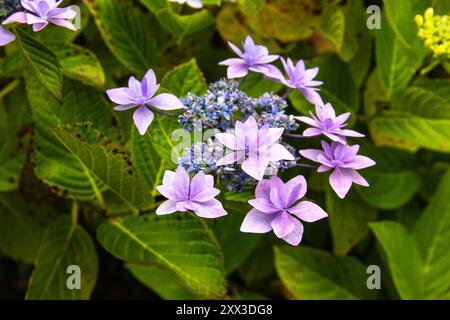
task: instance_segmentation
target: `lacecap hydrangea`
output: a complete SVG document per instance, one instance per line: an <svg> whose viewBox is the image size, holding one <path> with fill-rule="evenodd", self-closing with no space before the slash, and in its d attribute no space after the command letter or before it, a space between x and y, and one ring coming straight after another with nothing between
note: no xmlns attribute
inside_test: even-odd
<svg viewBox="0 0 450 320"><path fill-rule="evenodd" d="M276 236L292 245L299 245L303 234L303 222L310 223L327 217L326 212L313 202L301 200L307 193L307 183L304 177L299 175L284 183L278 176L280 172L297 167L317 169L319 173L329 172L330 185L340 198L344 198L354 183L368 187L367 181L356 171L375 165L374 161L358 154L359 145L349 145L349 139L365 137L360 133L345 128L349 113L337 115L332 105L323 101L320 95L321 81L315 79L319 72L318 68L307 69L303 59L295 62L290 58L282 58L269 52L266 47L254 43L251 37L247 36L240 49L236 44L228 43L237 56L218 63L227 67L227 79L221 79L211 84L204 95L189 94L183 98L166 93L157 94L159 85L151 68L140 82L131 76L128 86L107 90L108 96L116 105L116 111L136 108L133 118L140 134L145 135L155 116L177 116L179 127L189 131L210 129L215 133L205 141L195 142L183 150L176 171L166 171L161 186L156 188L167 200L157 209L156 214L171 214L178 211L190 211L203 218L217 218L227 214L226 207L218 199L221 190L239 191L254 189L255 197L248 203L254 208L247 213L241 227L241 232L262 233L273 231ZM271 92L264 93L259 97L251 97L240 88L250 72L262 74L267 80L284 84L287 90L283 97ZM289 114L286 99L293 90L298 90L307 100L315 106L316 114L310 113L309 117ZM319 149L296 149L286 141L285 137L302 139L322 137ZM284 73L272 63L281 58ZM181 114L166 112L175 109L181 110ZM314 163L304 163L302 159L308 159Z"/></svg>

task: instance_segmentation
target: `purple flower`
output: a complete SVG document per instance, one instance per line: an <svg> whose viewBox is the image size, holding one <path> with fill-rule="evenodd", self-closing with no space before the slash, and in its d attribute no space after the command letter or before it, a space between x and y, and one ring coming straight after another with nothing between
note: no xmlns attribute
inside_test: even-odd
<svg viewBox="0 0 450 320"><path fill-rule="evenodd" d="M162 185L156 187L161 194L168 199L157 208L156 214L161 215L171 214L177 211L184 212L190 210L194 212L197 216L205 218L215 218L223 216L227 214L219 200L214 198L221 192L214 187L214 179L212 175L207 175L203 172L198 173L190 180L188 173L182 166L178 166L175 172L169 171L165 171Z"/></svg>
<svg viewBox="0 0 450 320"><path fill-rule="evenodd" d="M330 146L327 142L323 141L321 142L323 150L309 149L300 151L301 156L321 164L318 169L318 172L325 172L334 169L333 173L330 175L329 180L331 186L340 198L344 198L353 183L363 186L369 186L368 182L355 170L363 169L375 165L375 162L366 156L357 155L359 149L359 145L349 146L334 142Z"/></svg>
<svg viewBox="0 0 450 320"><path fill-rule="evenodd" d="M287 74L287 78L283 76L280 71L280 77L269 77L272 81L280 82L289 87L294 89L298 89L304 96L308 101L315 105L323 105L323 101L320 96L317 92L319 89L314 87L321 85L323 82L313 80L319 72L319 68L317 67L310 69L306 69L305 65L303 60L299 60L295 66L293 62L289 57L286 62L285 58L281 58L286 74Z"/></svg>
<svg viewBox="0 0 450 320"><path fill-rule="evenodd" d="M243 44L244 52L243 52L231 42L227 42L231 48L240 58L233 58L225 60L218 64L228 66L227 73L228 78L231 79L244 77L248 74L249 70L263 74L269 77L273 77L277 78L281 76L281 72L274 66L270 64L280 57L277 55L269 55L268 49L261 45L256 45L251 37L248 36Z"/></svg>
<svg viewBox="0 0 450 320"><path fill-rule="evenodd" d="M311 118L303 116L294 117L296 119L314 127L306 129L303 133L304 136L310 137L322 135L322 134L334 141L346 144L346 137L364 137L364 135L352 130L345 129L341 129L348 124L345 124L346 120L350 117L351 113L345 113L336 117L335 111L330 103L328 103L323 106L317 105L315 106L317 117L310 111Z"/></svg>
<svg viewBox="0 0 450 320"><path fill-rule="evenodd" d="M152 69L149 69L141 82L132 77L129 78L128 87L117 88L107 90L107 94L110 100L120 105L113 109L120 111L129 109L138 106L140 107L134 112L133 117L136 126L140 134L144 135L147 129L151 123L154 117L153 113L146 105L164 110L171 110L183 108L183 105L177 97L171 94L164 93L154 96L159 87L156 81L156 77Z"/></svg>
<svg viewBox="0 0 450 320"><path fill-rule="evenodd" d="M234 134L228 133L217 133L215 136L220 142L233 151L219 160L216 165L221 166L237 162L243 161L241 167L244 172L257 180L262 180L266 169L271 161L288 160L294 160L293 155L282 145L278 142L284 130L283 128L269 128L268 123L259 129L255 118L250 116L245 123L238 121L236 122Z"/></svg>
<svg viewBox="0 0 450 320"><path fill-rule="evenodd" d="M255 193L256 198L248 201L254 208L246 216L240 228L241 232L260 233L266 233L272 230L278 238L281 238L290 244L296 246L301 242L303 231L303 225L298 219L308 222L314 222L323 218L327 217L327 213L314 203L309 201L303 201L296 203L306 194L307 188L307 184L304 176L297 176L284 184L282 180L276 176L272 176L271 180L261 180L257 186Z"/></svg>
<svg viewBox="0 0 450 320"><path fill-rule="evenodd" d="M13 14L4 21L3 24L7 24L16 22L19 23L25 23L33 25L33 30L36 32L41 30L47 26L49 22L66 28L72 30L76 30L75 26L66 19L74 19L77 13L72 9L70 7L58 8L62 1L50 0L21 0L21 6L29 12L20 11Z"/></svg>
<svg viewBox="0 0 450 320"><path fill-rule="evenodd" d="M15 40L16 37L15 36L12 32L1 27L0 28L0 46L2 46L6 45L11 42Z"/></svg>

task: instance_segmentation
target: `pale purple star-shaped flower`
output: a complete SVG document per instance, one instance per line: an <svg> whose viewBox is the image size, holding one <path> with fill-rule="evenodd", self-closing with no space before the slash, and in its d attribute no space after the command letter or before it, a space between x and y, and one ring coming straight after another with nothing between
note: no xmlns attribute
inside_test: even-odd
<svg viewBox="0 0 450 320"><path fill-rule="evenodd" d="M177 211L185 212L190 210L194 212L197 216L205 218L215 218L227 215L220 201L214 198L221 192L214 187L214 179L212 175L207 175L203 172L198 173L190 180L189 176L184 167L179 166L175 172L169 171L165 171L162 185L156 187L161 194L168 199L157 208L156 214L161 215L171 214Z"/></svg>
<svg viewBox="0 0 450 320"><path fill-rule="evenodd" d="M268 49L261 45L256 45L251 37L247 36L243 46L244 51L243 52L236 46L232 42L227 42L231 48L240 58L233 58L225 60L218 64L228 66L227 73L227 77L230 79L239 78L247 76L250 71L261 73L268 77L280 78L281 74L278 68L270 64L280 57L277 55L269 55Z"/></svg>
<svg viewBox="0 0 450 320"><path fill-rule="evenodd" d="M72 30L76 30L75 26L67 20L74 19L77 13L71 7L58 8L62 1L50 0L21 0L22 7L28 11L20 11L13 14L6 19L2 24L17 23L25 23L33 25L33 29L36 33L44 28L50 23Z"/></svg>
<svg viewBox="0 0 450 320"><path fill-rule="evenodd" d="M346 144L346 137L364 137L364 135L352 130L346 129L341 129L348 124L345 123L351 114L350 112L342 114L336 117L335 111L330 103L328 103L322 106L318 105L315 106L317 118L311 111L310 113L311 117L299 116L294 118L305 123L313 127L307 129L303 132L303 136L310 137L322 135L322 134L334 141Z"/></svg>
<svg viewBox="0 0 450 320"><path fill-rule="evenodd" d="M317 75L319 71L318 67L306 69L305 64L303 60L299 60L296 65L293 62L289 57L287 60L281 57L281 60L286 73L287 77L283 76L280 71L280 77L267 77L270 79L277 82L280 82L289 87L295 89L299 90L308 101L315 105L322 105L324 104L322 99L318 93L319 89L315 87L322 85L323 82L313 80Z"/></svg>
<svg viewBox="0 0 450 320"><path fill-rule="evenodd" d="M13 41L17 38L15 36L12 32L1 27L0 28L0 46L4 46Z"/></svg>
<svg viewBox="0 0 450 320"><path fill-rule="evenodd" d="M330 170L334 170L329 178L329 183L336 193L342 200L351 188L352 183L367 187L369 184L356 170L367 168L376 164L373 160L365 156L357 155L359 149L359 145L349 146L336 142L332 142L331 147L327 142L323 141L321 142L323 150L311 149L301 150L300 154L306 158L321 164L318 169L318 172L325 172Z"/></svg>
<svg viewBox="0 0 450 320"><path fill-rule="evenodd" d="M139 106L139 108L134 112L133 117L136 126L140 134L144 135L155 116L148 106L163 110L169 110L182 109L184 106L177 97L171 94L164 93L154 96L159 87L159 84L157 84L156 77L152 69L149 70L140 82L133 77L129 77L128 87L117 88L107 90L107 94L111 101L120 105L113 109L120 111L125 110Z"/></svg>
<svg viewBox="0 0 450 320"><path fill-rule="evenodd" d="M219 160L216 165L220 166L243 161L241 165L242 170L257 180L261 180L270 162L282 160L295 160L293 155L282 145L278 142L284 130L283 128L269 128L268 123L259 129L255 118L250 116L245 123L236 120L234 134L228 133L217 133L215 136L220 142L233 151Z"/></svg>
<svg viewBox="0 0 450 320"><path fill-rule="evenodd" d="M282 180L275 175L269 180L263 180L258 183L255 193L256 198L248 201L254 208L248 212L240 228L241 232L258 233L266 233L273 230L276 236L284 240L290 244L296 246L301 242L303 231L303 226L300 220L307 222L314 222L323 218L327 217L327 213L313 202L307 201L297 202L306 194L307 188L307 184L304 176L297 176L284 184Z"/></svg>

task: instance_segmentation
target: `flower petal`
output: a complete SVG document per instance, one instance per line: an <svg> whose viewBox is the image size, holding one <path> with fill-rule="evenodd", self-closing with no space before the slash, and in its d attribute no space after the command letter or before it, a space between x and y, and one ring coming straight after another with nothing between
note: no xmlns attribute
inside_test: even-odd
<svg viewBox="0 0 450 320"><path fill-rule="evenodd" d="M196 215L203 218L216 218L227 215L227 213L224 209L220 201L216 199L212 199L206 202L198 202L194 201L193 206L193 210Z"/></svg>
<svg viewBox="0 0 450 320"><path fill-rule="evenodd" d="M323 131L317 128L308 128L303 131L303 136L308 137L312 137L322 135Z"/></svg>
<svg viewBox="0 0 450 320"><path fill-rule="evenodd" d="M323 105L323 101L319 94L316 91L312 89L306 88L299 88L299 89L307 100L313 104L316 105Z"/></svg>
<svg viewBox="0 0 450 320"><path fill-rule="evenodd" d="M177 211L177 203L176 201L168 200L164 202L156 209L156 214L159 215L164 215L173 213Z"/></svg>
<svg viewBox="0 0 450 320"><path fill-rule="evenodd" d="M126 88L123 87L121 88L110 89L106 91L106 92L110 100L117 104L122 105L132 104L135 102L129 98Z"/></svg>
<svg viewBox="0 0 450 320"><path fill-rule="evenodd" d="M318 156L321 156L326 157L325 153L321 150L315 149L304 149L306 150L301 150L299 151L300 155L306 158L315 162L318 162Z"/></svg>
<svg viewBox="0 0 450 320"><path fill-rule="evenodd" d="M296 225L294 219L287 213L282 213L277 216L271 223L272 228L275 234L278 238L283 238L285 237L295 229Z"/></svg>
<svg viewBox="0 0 450 320"><path fill-rule="evenodd" d="M284 198L283 205L284 203L284 208L288 208L292 206L295 202L303 198L306 193L307 189L307 183L304 177L300 175L299 175L286 182L285 187L285 192L283 198Z"/></svg>
<svg viewBox="0 0 450 320"><path fill-rule="evenodd" d="M26 12L16 12L11 15L6 19L2 22L3 25L13 23L27 23Z"/></svg>
<svg viewBox="0 0 450 320"><path fill-rule="evenodd" d="M172 94L164 93L156 96L147 102L152 106L162 110L170 110L181 109L185 107L183 105L177 97Z"/></svg>
<svg viewBox="0 0 450 320"><path fill-rule="evenodd" d="M0 27L0 46L3 46L15 40L16 38L14 34L8 30L4 29L5 28Z"/></svg>
<svg viewBox="0 0 450 320"><path fill-rule="evenodd" d="M239 78L243 77L247 75L249 70L248 66L243 60L242 62L233 64L229 66L228 65L227 74L228 79L232 79Z"/></svg>
<svg viewBox="0 0 450 320"><path fill-rule="evenodd" d="M237 152L232 152L226 155L217 161L216 166L221 166L238 162L245 157L245 152L243 151L235 151Z"/></svg>
<svg viewBox="0 0 450 320"><path fill-rule="evenodd" d="M220 142L228 148L232 150L238 150L242 149L243 146L239 142L236 137L235 135L228 133L217 133L215 136L219 142Z"/></svg>
<svg viewBox="0 0 450 320"><path fill-rule="evenodd" d="M254 155L250 155L241 165L242 170L252 177L257 180L259 180L263 179L264 174L270 162L270 161L267 157L263 157Z"/></svg>
<svg viewBox="0 0 450 320"><path fill-rule="evenodd" d="M349 169L335 168L335 169L329 178L329 182L331 186L338 196L342 199L343 199L350 189L352 184L352 173L348 171L352 169Z"/></svg>
<svg viewBox="0 0 450 320"><path fill-rule="evenodd" d="M47 20L54 24L68 29L74 31L76 31L77 30L75 26L71 23L68 21L64 19L54 18L50 18L52 19Z"/></svg>
<svg viewBox="0 0 450 320"><path fill-rule="evenodd" d="M257 198L264 198L268 200L270 200L270 180L265 179L260 181L259 182L256 187L255 192L256 199Z"/></svg>
<svg viewBox="0 0 450 320"><path fill-rule="evenodd" d="M295 219L293 219L295 226L292 232L289 233L289 234L282 238L283 240L292 245L295 246L299 245L302 239L302 237L304 229L302 224L299 220Z"/></svg>
<svg viewBox="0 0 450 320"><path fill-rule="evenodd" d="M365 135L360 133L353 130L345 129L338 131L339 135L342 135L352 137L365 137Z"/></svg>
<svg viewBox="0 0 450 320"><path fill-rule="evenodd" d="M179 199L189 199L190 180L189 176L186 170L183 166L178 166L175 172L175 174L173 186L176 194Z"/></svg>
<svg viewBox="0 0 450 320"><path fill-rule="evenodd" d="M136 105L134 104L127 104L125 105L121 105L114 107L114 110L119 111L121 111L128 110L128 109L136 107Z"/></svg>
<svg viewBox="0 0 450 320"><path fill-rule="evenodd" d="M376 162L366 156L356 155L352 160L342 165L342 167L347 168L358 169L362 169L373 166L377 163Z"/></svg>
<svg viewBox="0 0 450 320"><path fill-rule="evenodd" d="M256 209L253 209L248 212L241 225L240 230L241 232L254 233L266 233L272 230L271 221L278 216L275 214L269 214L260 212Z"/></svg>
<svg viewBox="0 0 450 320"><path fill-rule="evenodd" d="M140 135L144 135L153 120L154 116L152 112L145 106L141 106L134 112L133 116L134 122L140 134Z"/></svg>
<svg viewBox="0 0 450 320"><path fill-rule="evenodd" d="M261 212L268 213L276 213L281 212L279 208L273 205L273 204L269 199L265 198L255 198L257 199L252 199L247 202L256 209Z"/></svg>
<svg viewBox="0 0 450 320"><path fill-rule="evenodd" d="M320 126L320 123L319 123L313 119L309 117L303 116L296 116L295 119L305 123L311 126L316 127L316 128Z"/></svg>
<svg viewBox="0 0 450 320"><path fill-rule="evenodd" d="M271 145L267 150L269 153L269 160L272 161L287 160L291 161L295 160L295 157L282 145L278 143Z"/></svg>
<svg viewBox="0 0 450 320"><path fill-rule="evenodd" d="M320 207L316 204L312 202L308 201L303 201L288 210L289 212L290 213L296 216L300 219L306 222L314 222L318 220L322 219L328 216L326 212Z"/></svg>

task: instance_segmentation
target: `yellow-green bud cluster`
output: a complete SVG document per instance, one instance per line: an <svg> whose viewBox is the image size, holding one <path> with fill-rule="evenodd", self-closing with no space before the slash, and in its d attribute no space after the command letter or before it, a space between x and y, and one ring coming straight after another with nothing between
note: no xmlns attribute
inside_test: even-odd
<svg viewBox="0 0 450 320"><path fill-rule="evenodd" d="M418 36L424 40L425 46L431 50L436 57L441 56L450 56L450 14L441 16L437 15L434 15L434 11L433 8L428 8L425 12L423 16L416 14L415 21L419 28Z"/></svg>

